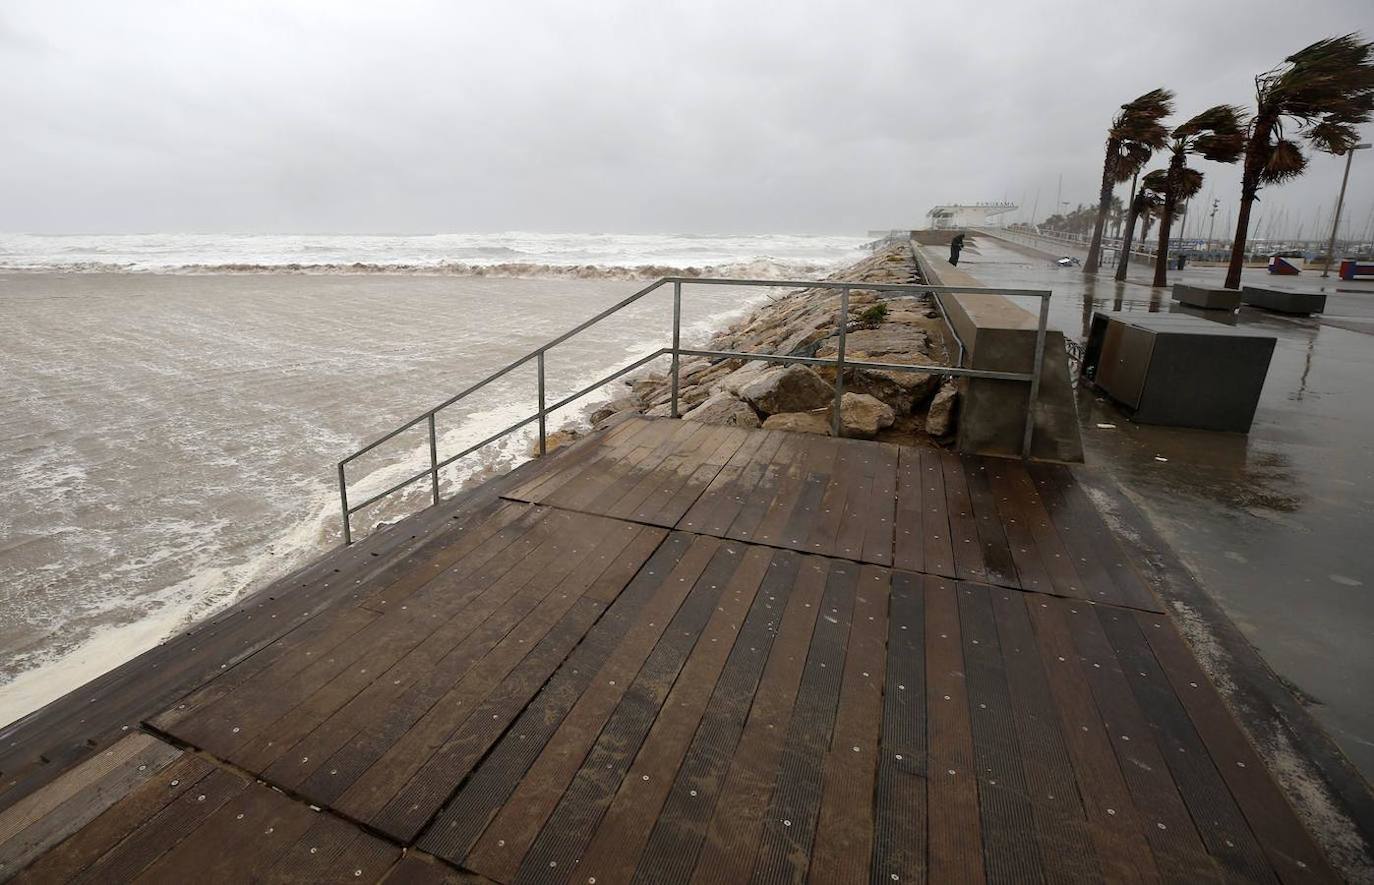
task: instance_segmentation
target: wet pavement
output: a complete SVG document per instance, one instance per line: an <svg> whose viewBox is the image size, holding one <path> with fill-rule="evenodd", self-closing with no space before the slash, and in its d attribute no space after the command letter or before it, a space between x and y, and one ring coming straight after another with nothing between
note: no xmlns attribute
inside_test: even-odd
<svg viewBox="0 0 1374 885"><path fill-rule="evenodd" d="M1349 283L1309 271L1298 277L1272 278L1261 268L1246 270L1244 284L1328 293L1327 309L1321 317L1291 318L1246 307L1232 316L1177 307L1164 289L1151 289L1146 266L1133 267L1130 281L1097 280L1075 268L1058 268L1048 258L979 236L959 264L985 284L1052 288L1051 323L1081 341L1094 310L1181 311L1265 330L1278 338L1254 423L1249 435L1138 425L1101 394L1081 387L1078 394L1086 457L1091 465L1110 474L1146 513L1272 668L1289 683L1368 780L1374 780L1374 571L1374 291L1372 283ZM1220 286L1225 268L1193 268L1170 275L1170 280Z"/></svg>

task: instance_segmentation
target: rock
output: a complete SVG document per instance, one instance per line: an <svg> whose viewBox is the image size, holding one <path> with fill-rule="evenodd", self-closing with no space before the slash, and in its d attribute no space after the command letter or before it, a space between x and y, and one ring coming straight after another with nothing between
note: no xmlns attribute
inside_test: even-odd
<svg viewBox="0 0 1374 885"><path fill-rule="evenodd" d="M601 406L592 412L589 418L590 423L594 426L598 425L606 419L618 413L628 410L638 410L643 404L638 398L631 396L620 396Z"/></svg>
<svg viewBox="0 0 1374 885"><path fill-rule="evenodd" d="M769 370L768 364L762 361L750 361L740 368L721 378L715 387L716 391L723 391L737 396L741 388Z"/></svg>
<svg viewBox="0 0 1374 885"><path fill-rule="evenodd" d="M773 368L738 389L740 397L748 401L759 411L770 415L789 412L802 412L827 407L834 395L834 390L814 372L804 366L794 365L783 368Z"/></svg>
<svg viewBox="0 0 1374 885"><path fill-rule="evenodd" d="M683 420L696 421L708 424L755 428L760 426L759 418L748 404L728 393L722 392L712 396L683 416Z"/></svg>
<svg viewBox="0 0 1374 885"><path fill-rule="evenodd" d="M846 335L846 357L857 360L866 359L882 362L887 355L925 355L930 353L928 336L922 330L903 325L885 324L877 328L857 330ZM837 339L821 344L816 355L821 358L833 358L838 355Z"/></svg>
<svg viewBox="0 0 1374 885"><path fill-rule="evenodd" d="M957 388L953 383L948 383L942 386L931 402L926 419L926 432L934 437L945 437L953 430L958 393Z"/></svg>
<svg viewBox="0 0 1374 885"><path fill-rule="evenodd" d="M912 372L856 369L845 371L845 389L858 393L868 394L888 404L899 414L909 413L917 406L922 404L934 394L939 384L938 376L922 372Z"/></svg>
<svg viewBox="0 0 1374 885"><path fill-rule="evenodd" d="M570 444L581 437L582 433L574 429L566 428L545 434L546 453L551 453L560 447ZM530 457L540 457L538 436L531 442Z"/></svg>
<svg viewBox="0 0 1374 885"><path fill-rule="evenodd" d="M829 435L831 428L827 409L814 412L789 412L772 415L764 421L762 427L766 430L777 430L802 433L810 433L824 435Z"/></svg>
<svg viewBox="0 0 1374 885"><path fill-rule="evenodd" d="M628 408L608 416L593 424L593 429L597 431L608 429L615 426L631 418L641 416L642 414L639 408Z"/></svg>
<svg viewBox="0 0 1374 885"><path fill-rule="evenodd" d="M841 422L846 437L871 438L884 428L892 426L896 418L895 411L888 405L872 396L865 394L845 393L842 398L841 407Z"/></svg>
<svg viewBox="0 0 1374 885"><path fill-rule="evenodd" d="M671 417L671 405L668 401L650 408L643 413L646 417L655 418L662 418Z"/></svg>
<svg viewBox="0 0 1374 885"><path fill-rule="evenodd" d="M655 372L631 382L631 393L647 404L669 380L664 376Z"/></svg>

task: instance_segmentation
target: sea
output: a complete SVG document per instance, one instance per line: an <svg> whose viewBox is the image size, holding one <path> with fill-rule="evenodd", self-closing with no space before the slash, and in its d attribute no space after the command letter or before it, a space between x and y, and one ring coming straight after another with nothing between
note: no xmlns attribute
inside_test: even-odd
<svg viewBox="0 0 1374 885"><path fill-rule="evenodd" d="M0 235L0 616L0 725L16 720L313 559L341 540L336 464L350 453L664 275L809 281L829 274L868 254L864 236L507 234L373 235ZM671 341L671 292L664 286L548 353L546 398L553 403ZM537 408L537 381L530 363L440 413L436 425L441 460L523 419ZM418 426L348 465L348 495L357 502L424 468L429 455L426 429ZM768 297L766 289L687 284L683 292L683 341L697 343ZM452 493L530 458L532 430L512 433L444 470L443 491ZM421 483L353 517L360 535L426 505L429 486ZM550 418L549 428L582 424L595 405L625 390L617 381L577 401Z"/></svg>

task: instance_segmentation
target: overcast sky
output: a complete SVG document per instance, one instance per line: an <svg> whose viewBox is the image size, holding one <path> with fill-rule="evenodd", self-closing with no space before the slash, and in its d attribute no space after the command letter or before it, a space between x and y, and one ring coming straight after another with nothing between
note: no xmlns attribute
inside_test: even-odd
<svg viewBox="0 0 1374 885"><path fill-rule="evenodd" d="M180 2L5 0L0 6L0 230L39 232L458 232L475 231L834 232L917 226L934 203L1008 199L1050 212L1062 173L1062 199L1073 204L1095 200L1105 126L1119 104L1157 85L1175 89L1180 119L1218 102L1251 103L1254 75L1315 39L1359 29L1374 38L1374 2L1173 2L975 3L694 0L687 2L411 2ZM1258 221L1280 210L1312 231L1319 207L1330 217L1344 160L1319 154L1301 181L1263 192ZM1359 233L1374 207L1374 150L1356 157L1345 216ZM1218 229L1238 195L1239 168L1208 166L1203 191L1222 198Z"/></svg>

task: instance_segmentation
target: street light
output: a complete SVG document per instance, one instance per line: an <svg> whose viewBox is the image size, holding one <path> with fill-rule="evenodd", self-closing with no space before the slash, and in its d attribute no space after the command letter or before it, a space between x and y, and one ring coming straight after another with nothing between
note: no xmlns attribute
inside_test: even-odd
<svg viewBox="0 0 1374 885"><path fill-rule="evenodd" d="M1368 143L1355 144L1351 149L1346 152L1347 160L1337 204L1333 220L1333 226L1327 252L1325 266L1321 278L1328 278L1331 264L1334 254L1334 246L1337 234L1340 217L1343 206L1343 200L1349 175L1354 152L1359 150L1368 149L1372 146Z"/></svg>

